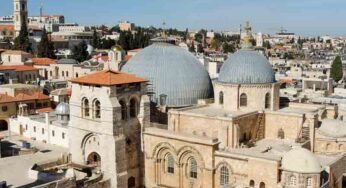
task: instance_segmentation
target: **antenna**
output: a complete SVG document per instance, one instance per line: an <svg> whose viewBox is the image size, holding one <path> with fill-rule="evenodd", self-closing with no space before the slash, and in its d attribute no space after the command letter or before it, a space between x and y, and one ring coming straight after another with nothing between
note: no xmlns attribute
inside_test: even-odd
<svg viewBox="0 0 346 188"><path fill-rule="evenodd" d="M41 0L40 9L40 21L42 24L43 10L43 0Z"/></svg>
<svg viewBox="0 0 346 188"><path fill-rule="evenodd" d="M163 37L167 37L166 34L166 22L164 20L162 24L163 28Z"/></svg>

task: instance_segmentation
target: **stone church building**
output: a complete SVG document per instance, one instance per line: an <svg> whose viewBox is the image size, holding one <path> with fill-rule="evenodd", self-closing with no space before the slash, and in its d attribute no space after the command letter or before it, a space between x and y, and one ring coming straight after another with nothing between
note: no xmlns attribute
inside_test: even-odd
<svg viewBox="0 0 346 188"><path fill-rule="evenodd" d="M95 167L95 172L102 172L104 180L110 180L111 187L184 188L239 188L243 187L270 188L332 188L346 185L344 180L346 143L346 122L338 119L338 110L335 106L295 103L290 103L288 107L280 108L279 85L275 80L272 68L265 57L253 49L251 42L251 28L247 25L242 49L231 56L222 66L218 80L212 82L204 68L192 54L176 46L167 38L156 39L152 45L142 50L124 65L121 72L108 69L96 72L71 80L72 92L69 104L60 104L54 113L46 114L46 118L32 117L22 114L10 120L11 130L24 136L29 135L50 144L54 144L69 148L69 157L72 163ZM119 68L115 62L109 62L111 67ZM63 138L56 138L58 132L63 134Z"/></svg>

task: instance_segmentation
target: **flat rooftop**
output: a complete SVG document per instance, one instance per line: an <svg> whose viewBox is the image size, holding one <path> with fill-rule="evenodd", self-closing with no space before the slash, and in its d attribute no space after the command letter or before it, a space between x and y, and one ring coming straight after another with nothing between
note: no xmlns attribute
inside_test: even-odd
<svg viewBox="0 0 346 188"><path fill-rule="evenodd" d="M28 174L30 169L32 168L34 164L39 163L43 163L52 161L56 160L61 157L62 154L68 152L68 149L57 146L42 143L42 142L26 139L17 135L11 135L11 139L9 136L7 131L3 132L0 132L0 136L5 136L3 142L12 143L18 143L21 139L31 143L32 147L37 147L40 151L36 153L32 154L2 158L0 158L0 173L1 181L6 181L8 186L13 187L31 187L46 183L48 182L40 182L35 179L31 179Z"/></svg>
<svg viewBox="0 0 346 188"><path fill-rule="evenodd" d="M299 145L292 140L278 139L264 139L257 142L256 142L254 147L246 148L242 148L232 149L224 151L219 152L219 153L230 154L241 155L245 157L261 158L264 159L276 161L280 161L282 157L284 154L292 149L292 145L293 146Z"/></svg>
<svg viewBox="0 0 346 188"><path fill-rule="evenodd" d="M14 84L8 84L0 85L0 88L4 88L19 89L26 89L37 88L39 87L35 85L25 84L16 83Z"/></svg>
<svg viewBox="0 0 346 188"><path fill-rule="evenodd" d="M230 119L244 115L255 113L259 112L257 111L231 111L221 108L216 105L212 104L208 104L210 105L198 106L190 107L177 110L175 111L182 112L188 114L197 115L201 115L209 117L220 118L228 118Z"/></svg>

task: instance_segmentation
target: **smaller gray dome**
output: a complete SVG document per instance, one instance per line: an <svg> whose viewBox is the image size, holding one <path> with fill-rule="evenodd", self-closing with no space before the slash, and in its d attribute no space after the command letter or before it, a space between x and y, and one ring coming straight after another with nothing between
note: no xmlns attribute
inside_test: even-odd
<svg viewBox="0 0 346 188"><path fill-rule="evenodd" d="M59 103L55 110L55 113L58 115L68 115L70 114L70 110L69 105L70 104L62 102L60 103Z"/></svg>
<svg viewBox="0 0 346 188"><path fill-rule="evenodd" d="M60 64L78 64L78 61L77 61L73 59L60 59L60 61L59 59L57 63Z"/></svg>
<svg viewBox="0 0 346 188"><path fill-rule="evenodd" d="M252 49L246 48L248 49L242 49L238 51L232 55L226 60L221 68L219 76L219 81L221 82L235 84L252 84L275 83L275 75L273 70L269 62L263 55L256 51Z"/></svg>

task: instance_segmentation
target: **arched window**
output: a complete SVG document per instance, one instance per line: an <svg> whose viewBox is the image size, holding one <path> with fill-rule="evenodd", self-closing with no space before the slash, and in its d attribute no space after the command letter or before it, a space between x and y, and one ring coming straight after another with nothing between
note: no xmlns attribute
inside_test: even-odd
<svg viewBox="0 0 346 188"><path fill-rule="evenodd" d="M259 188L265 188L265 183L263 182L261 182Z"/></svg>
<svg viewBox="0 0 346 188"><path fill-rule="evenodd" d="M78 74L77 72L75 76L77 79L79 75Z"/></svg>
<svg viewBox="0 0 346 188"><path fill-rule="evenodd" d="M328 144L330 143L326 144L326 150L328 151L330 148L330 144Z"/></svg>
<svg viewBox="0 0 346 188"><path fill-rule="evenodd" d="M224 167L221 167L220 174L220 185L229 185L229 171L227 167L226 166L222 166Z"/></svg>
<svg viewBox="0 0 346 188"><path fill-rule="evenodd" d="M136 99L134 98L133 97L130 101L130 117L132 118L137 117L138 111L138 103Z"/></svg>
<svg viewBox="0 0 346 188"><path fill-rule="evenodd" d="M94 118L98 118L97 119L101 118L101 114L100 101L96 99L95 101L94 99L93 106L93 114Z"/></svg>
<svg viewBox="0 0 346 188"><path fill-rule="evenodd" d="M306 180L306 188L312 188L312 178L310 177L309 176Z"/></svg>
<svg viewBox="0 0 346 188"><path fill-rule="evenodd" d="M122 100L119 102L121 106L121 118L122 120L126 120L127 118L127 110L126 103Z"/></svg>
<svg viewBox="0 0 346 188"><path fill-rule="evenodd" d="M190 171L190 178L197 179L197 174L198 176L197 171L197 163L195 159L193 158L192 157L189 161Z"/></svg>
<svg viewBox="0 0 346 188"><path fill-rule="evenodd" d="M128 180L128 188L136 187L135 186L135 178L134 177L130 177Z"/></svg>
<svg viewBox="0 0 346 188"><path fill-rule="evenodd" d="M173 156L169 153L165 156L166 168L166 172L172 174L174 174L174 160Z"/></svg>
<svg viewBox="0 0 346 188"><path fill-rule="evenodd" d="M289 180L289 185L291 186L295 186L297 182L296 177L292 175Z"/></svg>
<svg viewBox="0 0 346 188"><path fill-rule="evenodd" d="M271 98L270 93L267 93L265 96L265 109L269 109L271 106Z"/></svg>
<svg viewBox="0 0 346 188"><path fill-rule="evenodd" d="M64 78L65 73L64 75L64 71L62 71L62 75Z"/></svg>
<svg viewBox="0 0 346 188"><path fill-rule="evenodd" d="M250 180L249 185L250 187L254 187L255 185L255 184L254 180Z"/></svg>
<svg viewBox="0 0 346 188"><path fill-rule="evenodd" d="M219 93L219 103L221 106L224 102L224 95L222 91Z"/></svg>
<svg viewBox="0 0 346 188"><path fill-rule="evenodd" d="M339 150L343 150L344 148L343 144L340 144L338 148Z"/></svg>
<svg viewBox="0 0 346 188"><path fill-rule="evenodd" d="M65 74L67 78L69 75L68 71L67 70Z"/></svg>
<svg viewBox="0 0 346 188"><path fill-rule="evenodd" d="M52 77L52 71L49 72L51 77Z"/></svg>
<svg viewBox="0 0 346 188"><path fill-rule="evenodd" d="M85 117L89 117L89 102L87 98L83 98L82 103L82 116Z"/></svg>
<svg viewBox="0 0 346 188"><path fill-rule="evenodd" d="M240 107L246 107L247 105L247 95L244 93L240 95Z"/></svg>

